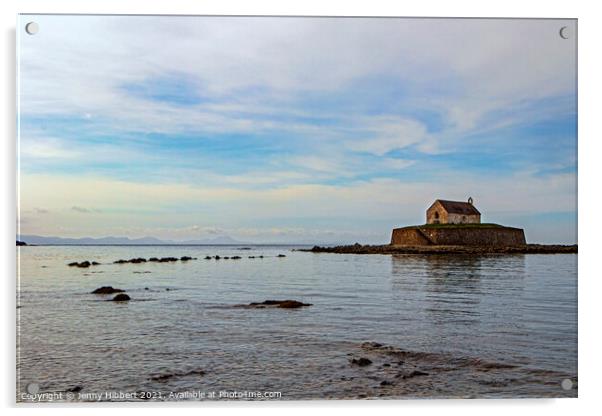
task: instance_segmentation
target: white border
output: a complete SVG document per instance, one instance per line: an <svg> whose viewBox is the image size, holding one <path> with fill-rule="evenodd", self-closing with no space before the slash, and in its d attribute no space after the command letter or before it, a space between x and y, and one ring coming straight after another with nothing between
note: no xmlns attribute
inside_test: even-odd
<svg viewBox="0 0 602 416"><path fill-rule="evenodd" d="M596 259L597 237L602 236L599 223L601 164L598 160L602 154L599 109L596 102L601 93L599 76L602 72L599 41L602 37L602 25L594 2L555 1L527 2L523 0L507 0L494 3L473 0L393 2L377 0L280 0L234 0L217 2L182 0L159 1L152 3L148 0L120 0L54 1L4 0L0 2L3 39L2 67L3 99L0 103L3 129L2 170L3 203L1 207L3 237L0 263L5 267L2 276L4 301L3 310L2 372L0 392L4 406L11 407L8 414L14 413L15 383L15 210L16 204L15 191L15 26L17 13L108 13L131 14L197 14L395 16L490 17L546 17L579 19L579 270L579 399L533 400L503 400L360 401L252 403L227 402L195 405L177 404L178 412L221 411L247 410L252 414L277 413L298 414L341 410L353 414L365 413L369 408L384 414L414 413L428 414L504 414L524 410L534 413L561 414L588 412L596 408L597 389L601 373L599 353L599 299L602 294L601 277ZM65 408L47 405L40 409L45 414L81 414L82 406ZM108 411L122 413L141 405L128 404L126 411L118 405L110 404L85 410L95 415ZM144 406L144 412L150 414L164 413L168 406L157 404L152 407ZM37 410L31 407L19 406L26 415Z"/></svg>

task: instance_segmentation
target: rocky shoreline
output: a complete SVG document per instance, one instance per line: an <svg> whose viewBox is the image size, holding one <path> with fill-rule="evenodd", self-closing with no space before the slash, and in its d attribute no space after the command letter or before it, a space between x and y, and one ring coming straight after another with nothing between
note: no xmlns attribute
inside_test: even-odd
<svg viewBox="0 0 602 416"><path fill-rule="evenodd" d="M549 369L534 367L513 361L509 362L502 358L466 356L442 352L414 350L369 341L360 343L350 342L346 354L340 353L333 359L331 365L323 368L324 374L316 374L312 386L326 390L317 394L313 389L290 388L277 400L342 399L347 399L479 398L543 398L578 397L578 375ZM188 367L160 368L143 376L154 391L161 392L161 397L142 394L147 390L141 389L127 401L148 401L178 400L170 392L178 382L199 383L210 383L223 377L220 367L216 369L206 362L198 362ZM72 393L91 391L85 384L77 384L57 390ZM70 395L64 401L88 402L91 396ZM127 400L120 397L101 396L103 402L118 402ZM571 389L565 389L560 386L563 381L570 381ZM208 397L197 400L214 400ZM287 377L285 372L279 377Z"/></svg>
<svg viewBox="0 0 602 416"><path fill-rule="evenodd" d="M152 257L148 259L140 257L139 258L121 259L111 262L114 264L131 264L154 263L171 263L180 261L185 263L192 260L197 260L197 257L184 256L180 257ZM96 266L102 264L95 261L91 262L87 260L85 261L77 262L77 261L66 264L70 267L87 268L91 266ZM239 260L243 258L240 256L226 256L222 257L218 255L213 256L206 256L204 260L211 260L213 259L218 260L222 259L227 260L231 259L234 260ZM262 259L267 257L263 255L257 256L248 256L249 259L253 259L257 258ZM286 258L285 254L279 254L273 257L280 258Z"/></svg>
<svg viewBox="0 0 602 416"><path fill-rule="evenodd" d="M472 254L476 255L483 254L555 254L578 253L578 245L551 245L529 244L518 246L437 246L433 245L417 246L373 245L362 245L357 243L353 245L349 245L328 247L315 246L310 249L299 249L299 251L318 253L359 254Z"/></svg>

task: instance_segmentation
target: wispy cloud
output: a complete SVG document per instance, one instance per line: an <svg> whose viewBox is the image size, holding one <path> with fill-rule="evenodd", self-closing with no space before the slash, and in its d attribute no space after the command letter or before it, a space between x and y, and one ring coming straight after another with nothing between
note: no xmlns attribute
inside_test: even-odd
<svg viewBox="0 0 602 416"><path fill-rule="evenodd" d="M59 160L64 162L65 160L74 159L81 157L81 153L65 146L62 139L58 138L49 138L33 135L34 139L29 139L22 137L20 151L20 156L25 158L49 160Z"/></svg>
<svg viewBox="0 0 602 416"><path fill-rule="evenodd" d="M419 145L424 149L428 138L425 126L415 120L390 117L374 117L369 120L368 136L348 145L352 150L363 151L374 154L378 156L382 156L393 150L402 149L414 145Z"/></svg>
<svg viewBox="0 0 602 416"><path fill-rule="evenodd" d="M77 206L72 206L70 210L79 213L88 214L93 213L97 213L101 212L100 210L96 209L91 209L83 207Z"/></svg>

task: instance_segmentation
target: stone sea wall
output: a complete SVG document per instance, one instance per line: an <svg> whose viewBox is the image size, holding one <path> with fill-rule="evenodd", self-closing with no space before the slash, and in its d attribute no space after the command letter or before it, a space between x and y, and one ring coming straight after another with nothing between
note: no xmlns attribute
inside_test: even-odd
<svg viewBox="0 0 602 416"><path fill-rule="evenodd" d="M392 233L391 244L398 246L453 246L457 245L478 246L518 246L525 245L526 241L523 229L498 226L492 227L440 227L428 227L414 226L394 229Z"/></svg>

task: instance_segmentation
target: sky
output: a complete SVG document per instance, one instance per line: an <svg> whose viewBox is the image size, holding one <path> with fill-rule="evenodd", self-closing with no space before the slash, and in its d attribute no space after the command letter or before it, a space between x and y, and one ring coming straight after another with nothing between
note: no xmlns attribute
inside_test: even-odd
<svg viewBox="0 0 602 416"><path fill-rule="evenodd" d="M392 228L425 223L425 212L435 199L464 200L471 196L484 221L524 228L528 242L577 243L577 156L576 21L570 20L210 17L21 15L18 29L19 233L61 237L148 236L179 241L227 235L240 240L261 243L388 243ZM28 36L23 27L32 20L39 24L39 33ZM558 36L563 25L570 39Z"/></svg>

